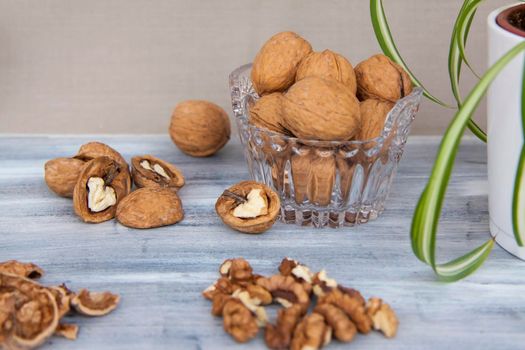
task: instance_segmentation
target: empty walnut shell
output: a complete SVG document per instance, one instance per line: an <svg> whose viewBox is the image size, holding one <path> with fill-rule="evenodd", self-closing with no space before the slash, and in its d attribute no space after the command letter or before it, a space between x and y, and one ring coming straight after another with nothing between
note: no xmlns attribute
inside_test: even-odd
<svg viewBox="0 0 525 350"><path fill-rule="evenodd" d="M115 217L117 205L129 192L130 174L126 169L122 169L120 164L108 157L99 157L88 162L82 172L75 187L74 191L73 200L75 213L86 222L95 223L106 221ZM90 190L88 186L91 180L99 180L102 184L96 188L96 192L90 194Z"/></svg>
<svg viewBox="0 0 525 350"><path fill-rule="evenodd" d="M5 273L22 277L33 279L38 279L44 275L43 269L36 265L32 263L24 263L14 260L8 260L10 261L0 262L0 273Z"/></svg>
<svg viewBox="0 0 525 350"><path fill-rule="evenodd" d="M73 195L73 191L76 183L85 163L83 160L72 158L58 158L47 161L45 164L45 182L50 189L59 196L71 198Z"/></svg>
<svg viewBox="0 0 525 350"><path fill-rule="evenodd" d="M312 50L311 45L304 39L297 34L292 32L281 32L271 37L261 48L254 60L251 75L251 79L255 90L261 96L268 93L285 91L294 83L296 74L297 68L302 59L308 55Z"/></svg>
<svg viewBox="0 0 525 350"><path fill-rule="evenodd" d="M12 275L0 273L0 296L4 292L11 295L11 300L14 301L14 320L15 326L10 330L10 334L4 339L3 346L7 349L29 349L34 348L40 345L53 334L58 324L58 311L55 299L49 291L40 285L28 279ZM0 325L0 331L4 331L3 329L4 325ZM0 334L0 338L3 338L3 334Z"/></svg>
<svg viewBox="0 0 525 350"><path fill-rule="evenodd" d="M253 181L243 181L227 189L218 199L215 206L216 212L225 224L238 231L246 233L261 233L269 229L275 222L280 211L280 200L278 195L270 188L264 184ZM265 196L267 208L266 214L261 215L253 218L242 218L234 216L234 210L246 199L248 195L254 189L261 189L260 195Z"/></svg>
<svg viewBox="0 0 525 350"><path fill-rule="evenodd" d="M144 187L131 193L118 204L116 215L117 220L123 225L134 228L152 228L174 224L183 219L184 214L181 202L178 195L174 190L167 188Z"/></svg>
<svg viewBox="0 0 525 350"><path fill-rule="evenodd" d="M120 300L120 296L109 292L91 292L86 289L81 289L71 300L71 305L78 313L89 316L102 316L107 314L114 310L117 307Z"/></svg>
<svg viewBox="0 0 525 350"><path fill-rule="evenodd" d="M166 187L175 189L179 189L185 184L185 180L183 174L178 168L171 164L151 155L134 156L131 163L133 180L136 186L140 188L143 187Z"/></svg>
<svg viewBox="0 0 525 350"><path fill-rule="evenodd" d="M189 155L196 157L204 157L212 155L221 149L228 141L230 137L230 123L228 115L221 107L213 103L202 100L190 100L179 103L176 107L172 115L169 131L172 140L180 150Z"/></svg>
<svg viewBox="0 0 525 350"><path fill-rule="evenodd" d="M287 135L290 135L289 131L282 125L282 93L272 93L261 97L250 109L250 122L258 127L267 129L274 132Z"/></svg>
<svg viewBox="0 0 525 350"><path fill-rule="evenodd" d="M360 140L370 140L380 136L384 127L386 117L394 105L393 103L376 99L368 99L360 103L361 119L361 126L358 138Z"/></svg>
<svg viewBox="0 0 525 350"><path fill-rule="evenodd" d="M74 158L82 160L86 162L99 157L105 156L110 158L120 164L121 171L129 173L129 165L120 153L106 144L100 142L94 141L85 144L81 146ZM132 177L128 176L126 184L128 193L131 189L131 178Z"/></svg>
<svg viewBox="0 0 525 350"><path fill-rule="evenodd" d="M299 138L333 141L349 140L359 132L360 118L359 102L353 93L344 85L334 80L327 80L316 77L307 77L294 84L283 97L283 116L284 126Z"/></svg>
<svg viewBox="0 0 525 350"><path fill-rule="evenodd" d="M352 65L346 58L341 55L330 50L325 50L321 52L312 52L301 61L297 70L296 77L296 82L309 76L314 76L326 79L330 79L338 81L349 88L349 89L354 95L357 90L356 76Z"/></svg>
<svg viewBox="0 0 525 350"><path fill-rule="evenodd" d="M54 333L54 335L58 336L63 337L69 340L76 340L78 335L79 327L78 325L74 324L60 323L57 327Z"/></svg>
<svg viewBox="0 0 525 350"><path fill-rule="evenodd" d="M355 69L357 80L357 96L362 101L372 98L385 100L394 103L398 100L410 94L412 90L412 83L406 71L385 55L379 54L373 56L357 65Z"/></svg>

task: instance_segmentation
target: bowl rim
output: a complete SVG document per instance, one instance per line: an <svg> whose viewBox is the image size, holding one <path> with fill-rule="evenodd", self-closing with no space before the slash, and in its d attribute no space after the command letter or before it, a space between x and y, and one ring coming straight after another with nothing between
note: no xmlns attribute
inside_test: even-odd
<svg viewBox="0 0 525 350"><path fill-rule="evenodd" d="M419 107L424 91L421 87L415 86L409 95L405 96L397 101L387 115L385 119L385 125L381 134L381 135L375 138L366 140L347 140L339 141L321 140L300 138L286 135L275 132L268 129L259 127L249 122L247 117L242 114L240 115L234 113L236 118L250 127L261 133L267 134L271 136L277 136L281 139L287 141L292 141L311 146L329 147L349 145L361 145L374 143L377 144L382 144L388 137L392 129L394 115L399 115L399 112L404 109L407 105L416 103ZM230 84L236 81L238 81L241 74L252 67L252 62L241 66L232 71L229 76ZM249 111L248 107L244 98L239 101L244 111Z"/></svg>

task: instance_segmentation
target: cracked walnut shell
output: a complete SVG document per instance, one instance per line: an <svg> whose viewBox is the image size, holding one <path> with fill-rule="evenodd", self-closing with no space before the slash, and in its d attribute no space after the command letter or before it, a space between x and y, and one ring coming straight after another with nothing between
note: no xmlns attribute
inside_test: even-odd
<svg viewBox="0 0 525 350"><path fill-rule="evenodd" d="M353 67L349 61L341 55L330 50L325 50L321 52L312 52L301 61L297 70L296 77L296 82L310 76L314 76L326 79L336 80L346 86L354 94L356 94L357 88L356 76Z"/></svg>
<svg viewBox="0 0 525 350"><path fill-rule="evenodd" d="M349 140L358 134L360 123L360 111L359 102L353 93L345 86L337 81L324 79L310 75L294 84L283 97L283 116L284 126L298 138L332 141L338 141Z"/></svg>
<svg viewBox="0 0 525 350"><path fill-rule="evenodd" d="M199 157L204 157L212 155L221 149L228 141L230 137L230 123L228 115L221 107L211 102L200 100L188 100L178 104L175 108L172 115L169 131L172 140L179 149L190 156Z"/></svg>
<svg viewBox="0 0 525 350"><path fill-rule="evenodd" d="M269 229L275 222L280 211L280 200L278 195L274 191L264 184L253 181L243 181L227 189L218 199L215 206L216 212L225 224L236 230L246 233L261 233Z"/></svg>
<svg viewBox="0 0 525 350"><path fill-rule="evenodd" d="M105 156L110 158L117 162L120 166L120 171L130 174L129 169L129 165L120 153L111 147L105 144L100 142L94 141L85 144L81 146L74 158L82 160L88 162L96 158ZM131 178L129 175L126 179L125 186L127 186L127 192L131 191Z"/></svg>
<svg viewBox="0 0 525 350"><path fill-rule="evenodd" d="M36 265L32 263L24 263L14 260L7 260L9 261L0 262L0 273L4 273L14 275L31 279L38 279L44 275L43 269Z"/></svg>
<svg viewBox="0 0 525 350"><path fill-rule="evenodd" d="M117 205L129 192L130 174L126 169L122 169L121 165L113 159L104 156L92 160L87 163L78 180L74 190L73 200L75 213L86 222L97 223L109 220L115 217Z"/></svg>
<svg viewBox="0 0 525 350"><path fill-rule="evenodd" d="M4 308L11 306L8 318L9 322L14 324L12 328L4 325L0 328L0 339L4 338L1 344L7 349L28 349L36 347L40 345L49 337L53 334L58 324L58 311L55 299L51 293L45 288L38 284L28 279L8 274L0 273L0 306ZM0 320L2 315L7 310L0 310ZM1 306L1 304L11 304ZM4 297L7 293L8 297Z"/></svg>
<svg viewBox="0 0 525 350"><path fill-rule="evenodd" d="M261 48L254 60L251 74L251 78L255 91L261 96L268 93L285 91L294 83L296 75L297 68L302 59L312 52L312 47L308 42L297 34L292 32L281 32L271 37Z"/></svg>
<svg viewBox="0 0 525 350"><path fill-rule="evenodd" d="M362 141L369 140L379 137L382 133L388 113L390 112L394 105L393 103L376 99L368 99L360 103L361 119L361 126L359 134L357 138Z"/></svg>
<svg viewBox="0 0 525 350"><path fill-rule="evenodd" d="M81 289L71 300L71 305L79 314L90 316L102 316L107 314L114 310L118 305L120 298L119 296L110 292L91 292L86 289Z"/></svg>
<svg viewBox="0 0 525 350"><path fill-rule="evenodd" d="M55 193L60 196L70 198L73 196L74 187L85 164L85 161L79 159L62 157L50 160L45 163L45 181L48 187Z"/></svg>
<svg viewBox="0 0 525 350"><path fill-rule="evenodd" d="M180 199L176 192L169 188L162 188L144 187L133 192L124 198L117 206L116 215L117 220L123 225L134 228L151 228L165 226L175 224L183 219L184 213Z"/></svg>
<svg viewBox="0 0 525 350"><path fill-rule="evenodd" d="M141 156L136 156L132 158L132 175L135 185L140 188L145 187L165 187L178 189L185 185L185 180L183 174L178 168L171 164L151 155L143 155Z"/></svg>
<svg viewBox="0 0 525 350"><path fill-rule="evenodd" d="M394 103L398 100L410 94L412 90L412 83L409 76L403 68L384 55L380 54L371 57L357 65L355 69L357 80L357 96L362 101L371 98L380 99Z"/></svg>

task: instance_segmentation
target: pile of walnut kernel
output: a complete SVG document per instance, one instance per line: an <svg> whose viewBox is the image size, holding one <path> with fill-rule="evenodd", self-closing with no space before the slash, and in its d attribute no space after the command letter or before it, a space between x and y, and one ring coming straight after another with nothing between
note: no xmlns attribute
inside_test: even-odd
<svg viewBox="0 0 525 350"><path fill-rule="evenodd" d="M334 338L342 342L351 342L357 333L368 334L372 329L382 332L388 339L395 336L399 323L393 309L379 298L370 298L367 302L357 290L345 287L328 277L324 270L314 273L306 266L295 260L284 258L279 267L279 274L267 277L253 273L253 269L244 258L226 259L219 268L220 278L202 293L205 298L212 301L212 315L223 317L224 330L239 342L246 342L256 337L260 328L264 328L264 338L267 346L272 349L313 350L325 346ZM280 304L283 308L278 310L276 322L271 323L264 307L273 303Z"/></svg>
<svg viewBox="0 0 525 350"><path fill-rule="evenodd" d="M64 284L56 286L45 286L35 281L43 275L44 271L35 264L11 260L0 263L0 348L8 350L13 349L32 349L42 344L53 335L72 340L76 340L79 329L78 325L63 322L64 316L74 313L87 316L101 316L111 313L117 306L121 297L110 292L90 292L86 288L74 293Z"/></svg>

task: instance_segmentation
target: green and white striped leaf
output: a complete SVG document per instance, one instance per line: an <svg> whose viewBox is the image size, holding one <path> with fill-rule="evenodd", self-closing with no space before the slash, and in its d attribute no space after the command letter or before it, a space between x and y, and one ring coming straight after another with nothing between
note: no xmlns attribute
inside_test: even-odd
<svg viewBox="0 0 525 350"><path fill-rule="evenodd" d="M465 45L470 29L471 24L475 14L477 7L484 0L465 0L459 12L452 32L449 50L449 57L448 64L449 74L452 92L457 104L458 108L463 104L460 92L459 84L462 64L464 62L473 70L467 60L465 52ZM471 132L484 142L487 141L486 133L470 118L467 125Z"/></svg>
<svg viewBox="0 0 525 350"><path fill-rule="evenodd" d="M422 88L425 96L434 102L446 107L451 107L431 94L415 76L410 70L402 58L393 40L391 33L384 11L382 0L370 0L370 6L371 18L375 34L379 44L385 55L404 68L412 80L413 84Z"/></svg>
<svg viewBox="0 0 525 350"><path fill-rule="evenodd" d="M488 256L494 244L492 239L486 242L472 251L452 261L442 264L438 264L435 258L437 230L442 207L449 180L462 136L470 118L482 99L491 83L505 66L520 53L525 50L525 42L517 45L497 61L483 76L472 90L456 114L443 137L432 172L426 187L417 205L413 220L411 232L412 245L415 255L421 260L431 266L440 279L447 281L454 281L464 278L479 268Z"/></svg>
<svg viewBox="0 0 525 350"><path fill-rule="evenodd" d="M523 138L523 142L515 180L512 210L513 226L516 241L519 246L524 246L525 242L525 63L524 63L522 83L521 106L521 118Z"/></svg>

